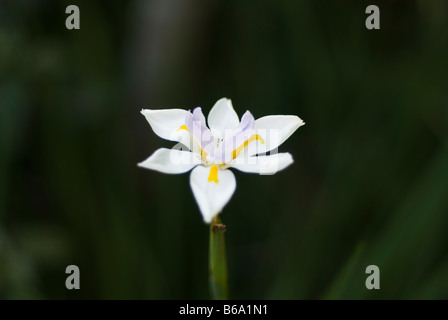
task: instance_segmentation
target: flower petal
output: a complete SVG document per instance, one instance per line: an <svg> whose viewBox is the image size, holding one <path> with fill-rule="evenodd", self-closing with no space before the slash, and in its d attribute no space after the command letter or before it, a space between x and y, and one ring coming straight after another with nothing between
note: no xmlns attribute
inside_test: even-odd
<svg viewBox="0 0 448 320"><path fill-rule="evenodd" d="M221 170L214 166L208 167L198 166L190 173L190 184L195 198L205 222L210 223L215 216L222 211L223 207L228 203L236 188L236 180L234 174L229 170Z"/></svg>
<svg viewBox="0 0 448 320"><path fill-rule="evenodd" d="M208 125L213 134L217 138L223 138L226 130L232 130L236 128L240 124L239 119L237 114L234 109L230 100L226 98L221 98L223 99L218 100L209 112L207 122L208 120Z"/></svg>
<svg viewBox="0 0 448 320"><path fill-rule="evenodd" d="M231 163L231 167L247 173L258 173L261 175L270 175L275 173L284 169L294 162L290 153L279 153L275 154L266 156L239 157Z"/></svg>
<svg viewBox="0 0 448 320"><path fill-rule="evenodd" d="M142 162L138 164L138 166L162 172L162 173L175 174L185 173L193 168L197 165L201 163L201 159L199 155L195 153L187 151L176 150L174 149L161 148L156 150L152 155Z"/></svg>
<svg viewBox="0 0 448 320"><path fill-rule="evenodd" d="M250 129L254 129L255 124L255 120L252 114L248 111L246 111L241 118L241 120L238 130L239 128L238 132L243 132Z"/></svg>
<svg viewBox="0 0 448 320"><path fill-rule="evenodd" d="M250 156L270 151L276 148L292 135L300 126L304 125L304 123L299 117L291 115L274 115L270 116L267 116L260 118L255 121L255 132L264 140L251 143L249 144L246 152Z"/></svg>
<svg viewBox="0 0 448 320"><path fill-rule="evenodd" d="M149 123L154 132L160 137L167 140L180 142L184 145L191 150L191 140L190 135L187 130L181 128L186 125L185 124L186 117L189 112L185 110L181 109L161 109L157 110L145 109L141 111Z"/></svg>
<svg viewBox="0 0 448 320"><path fill-rule="evenodd" d="M214 144L213 145L214 138L211 132L207 127L205 122L205 118L200 107L196 107L192 113L188 113L185 120L186 126L190 134L195 142L192 146L194 148L190 150L197 152L202 154L204 150L207 154L211 152L213 148Z"/></svg>

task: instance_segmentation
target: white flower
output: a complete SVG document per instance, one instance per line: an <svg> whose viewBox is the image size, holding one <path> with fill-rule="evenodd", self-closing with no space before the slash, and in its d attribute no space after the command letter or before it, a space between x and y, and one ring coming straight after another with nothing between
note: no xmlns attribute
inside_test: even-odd
<svg viewBox="0 0 448 320"><path fill-rule="evenodd" d="M227 169L234 168L247 173L272 174L289 166L293 161L291 154L287 153L271 153L304 123L299 117L290 115L265 116L256 120L248 110L240 120L229 99L223 98L216 102L208 116L208 129L204 116L200 107L195 108L192 112L180 109L142 110L141 112L146 118L154 132L163 139L179 142L180 148L169 149L160 148L138 166L170 174L178 174L187 172L193 169L190 176L190 185L202 215L205 222L210 223L229 201L236 188L236 181L233 172ZM189 150L182 150L184 145ZM260 155L270 152L270 155Z"/></svg>

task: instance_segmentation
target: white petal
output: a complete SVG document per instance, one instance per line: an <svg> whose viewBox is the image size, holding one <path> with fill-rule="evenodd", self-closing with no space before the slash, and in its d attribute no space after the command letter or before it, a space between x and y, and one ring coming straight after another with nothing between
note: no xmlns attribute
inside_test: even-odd
<svg viewBox="0 0 448 320"><path fill-rule="evenodd" d="M149 123L154 132L160 137L167 140L180 142L191 150L191 142L190 135L188 131L180 128L185 125L185 122L188 111L181 109L161 109L157 110L145 109L141 111Z"/></svg>
<svg viewBox="0 0 448 320"><path fill-rule="evenodd" d="M201 160L199 155L195 153L187 151L176 150L174 149L160 148L154 152L151 156L142 162L138 164L138 166L170 174L177 174L184 173L190 170L197 165L201 163Z"/></svg>
<svg viewBox="0 0 448 320"><path fill-rule="evenodd" d="M218 182L213 181L209 181L210 172L212 167L197 166L191 173L190 178L190 185L199 208L205 222L210 223L215 216L222 211L223 207L228 203L236 188L236 180L234 174L229 170L222 170L218 169Z"/></svg>
<svg viewBox="0 0 448 320"><path fill-rule="evenodd" d="M239 157L232 162L231 167L247 173L258 173L261 175L270 175L275 173L284 169L294 162L290 153L279 153L275 154L266 156Z"/></svg>
<svg viewBox="0 0 448 320"><path fill-rule="evenodd" d="M223 99L218 100L209 112L207 122L208 120L208 125L214 136L218 138L223 138L226 130L232 130L236 128L239 124L239 119L237 114L234 109L230 100L226 98L221 98Z"/></svg>
<svg viewBox="0 0 448 320"><path fill-rule="evenodd" d="M277 148L280 145L294 133L300 126L304 125L304 123L299 117L291 115L274 115L270 116L267 116L260 118L255 121L255 132L263 139L264 143L257 141L249 144L246 151L249 156L267 152Z"/></svg>

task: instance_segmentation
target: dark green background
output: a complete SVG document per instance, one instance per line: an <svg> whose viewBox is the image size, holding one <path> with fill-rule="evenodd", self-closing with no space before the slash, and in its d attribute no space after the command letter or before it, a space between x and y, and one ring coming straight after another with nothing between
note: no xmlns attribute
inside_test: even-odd
<svg viewBox="0 0 448 320"><path fill-rule="evenodd" d="M1 0L0 13L0 299L41 298L209 299L207 272L208 228L203 222L188 184L188 174L172 176L139 168L137 164L158 148L175 145L156 136L140 112L141 108L190 108L200 105L206 114L218 98L229 97L240 115L248 109L256 118L269 114L296 114L306 122L279 150L291 152L296 163L272 177L237 173L237 191L223 213L227 239L231 297L239 299L369 299L448 298L448 4L445 0L397 1L227 1L191 0L123 1L51 1ZM381 30L365 29L365 7L371 3L381 7ZM81 269L81 290L65 289L65 267L73 263ZM80 6L81 30L65 29L65 7L71 3ZM365 289L365 268L372 263L381 269L381 290Z"/></svg>

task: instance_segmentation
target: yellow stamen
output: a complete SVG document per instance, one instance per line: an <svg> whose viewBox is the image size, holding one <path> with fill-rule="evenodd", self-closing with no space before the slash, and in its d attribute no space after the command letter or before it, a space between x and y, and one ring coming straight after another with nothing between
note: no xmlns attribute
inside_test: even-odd
<svg viewBox="0 0 448 320"><path fill-rule="evenodd" d="M210 175L209 173L208 181L210 182L215 181L213 182L218 183L218 167L217 165L213 165L210 169Z"/></svg>
<svg viewBox="0 0 448 320"><path fill-rule="evenodd" d="M177 131L184 130L188 131L188 129L186 125L182 125Z"/></svg>
<svg viewBox="0 0 448 320"><path fill-rule="evenodd" d="M266 142L261 138L261 136L257 134L253 134L251 137L238 147L232 152L232 160L236 158L241 152L250 142L258 140L259 141L263 144Z"/></svg>

